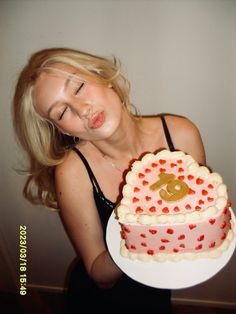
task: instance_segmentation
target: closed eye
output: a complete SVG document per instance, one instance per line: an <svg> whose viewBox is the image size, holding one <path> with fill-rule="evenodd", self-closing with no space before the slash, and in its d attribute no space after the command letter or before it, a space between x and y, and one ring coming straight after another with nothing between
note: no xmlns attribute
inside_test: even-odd
<svg viewBox="0 0 236 314"><path fill-rule="evenodd" d="M65 107L65 108L60 115L58 120L62 120L63 116L66 111L68 107Z"/></svg>
<svg viewBox="0 0 236 314"><path fill-rule="evenodd" d="M77 95L84 85L84 83L83 83L78 87L80 88L76 89L75 94Z"/></svg>

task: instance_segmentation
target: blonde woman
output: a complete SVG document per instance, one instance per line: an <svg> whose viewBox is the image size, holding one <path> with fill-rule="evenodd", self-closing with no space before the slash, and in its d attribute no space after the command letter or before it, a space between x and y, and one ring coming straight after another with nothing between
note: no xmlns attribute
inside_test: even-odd
<svg viewBox="0 0 236 314"><path fill-rule="evenodd" d="M163 314L170 313L170 291L151 288L134 281L123 274L111 258L104 241L107 222L120 197L120 191L125 173L133 160L138 159L145 152L155 152L163 148L178 149L190 154L201 164L205 165L205 154L200 134L196 126L186 118L170 115L138 116L132 112L129 96L129 82L121 73L119 63L113 60L70 49L54 48L40 51L32 55L20 76L16 88L14 99L14 126L20 142L29 157L29 176L24 189L24 195L29 201L58 209L66 231L79 257L71 276L68 292L69 313L77 312L85 305L89 311L91 305L107 314L123 311L146 313L155 311Z"/></svg>

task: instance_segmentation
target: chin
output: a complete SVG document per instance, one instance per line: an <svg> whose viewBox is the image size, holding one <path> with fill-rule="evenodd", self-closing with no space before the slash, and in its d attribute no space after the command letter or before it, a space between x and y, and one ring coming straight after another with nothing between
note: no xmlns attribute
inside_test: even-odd
<svg viewBox="0 0 236 314"><path fill-rule="evenodd" d="M104 124L102 128L101 129L101 133L105 138L109 138L110 137L116 133L119 127L119 122L117 121L111 121L109 122Z"/></svg>

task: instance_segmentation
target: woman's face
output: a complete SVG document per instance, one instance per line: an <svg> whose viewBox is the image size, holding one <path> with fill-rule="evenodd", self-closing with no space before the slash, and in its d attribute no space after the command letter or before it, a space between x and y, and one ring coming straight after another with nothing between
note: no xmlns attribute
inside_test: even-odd
<svg viewBox="0 0 236 314"><path fill-rule="evenodd" d="M57 71L48 73L44 72L39 76L35 85L34 94L34 98L37 112L43 117L53 122L58 128L63 133L78 137L85 140L98 140L105 139L112 135L118 126L120 122L123 106L120 99L111 87L96 83L83 81L77 69L71 66L63 64L57 64L56 68L64 71L69 74L64 75Z"/></svg>

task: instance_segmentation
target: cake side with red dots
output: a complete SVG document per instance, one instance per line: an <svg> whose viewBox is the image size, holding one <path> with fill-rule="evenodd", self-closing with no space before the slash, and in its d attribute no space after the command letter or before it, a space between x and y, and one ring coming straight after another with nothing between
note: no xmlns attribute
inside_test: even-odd
<svg viewBox="0 0 236 314"><path fill-rule="evenodd" d="M121 227L121 254L125 257L143 260L177 260L181 258L193 258L204 256L217 257L227 248L233 236L231 215L228 202L227 188L219 174L215 172L211 173L207 167L201 166L189 155L179 151L173 152L164 150L156 154L147 154L139 161L134 162L131 169L126 176L126 183L122 191L123 197L117 209L117 214Z"/></svg>

